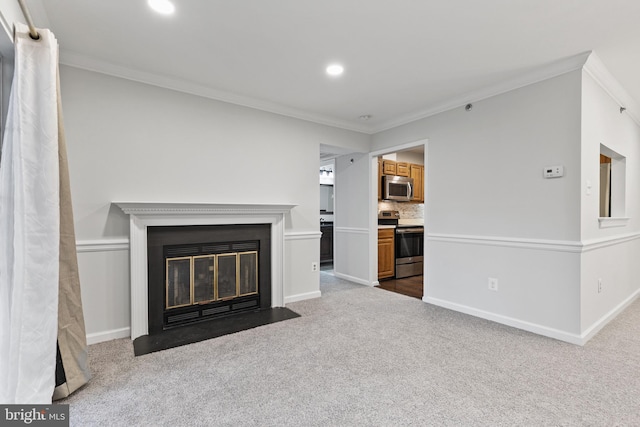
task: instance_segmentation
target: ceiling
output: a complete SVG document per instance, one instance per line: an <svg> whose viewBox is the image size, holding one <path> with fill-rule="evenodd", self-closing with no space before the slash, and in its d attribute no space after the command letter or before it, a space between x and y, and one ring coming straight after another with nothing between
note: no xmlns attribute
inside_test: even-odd
<svg viewBox="0 0 640 427"><path fill-rule="evenodd" d="M521 76L529 76L586 52L593 50L635 101L640 103L640 0L344 0L173 0L177 11L171 16L158 15L148 7L145 0L26 0L37 27L50 27L60 42L62 63L102 72L357 131L373 133L490 95L506 88L505 82L526 83ZM346 69L341 77L327 77L325 67L337 61Z"/></svg>

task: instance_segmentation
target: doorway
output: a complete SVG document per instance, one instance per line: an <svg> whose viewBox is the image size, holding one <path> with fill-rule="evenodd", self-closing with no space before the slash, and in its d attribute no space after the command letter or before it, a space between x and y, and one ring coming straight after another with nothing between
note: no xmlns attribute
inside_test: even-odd
<svg viewBox="0 0 640 427"><path fill-rule="evenodd" d="M319 201L319 217L321 237L320 240L320 271L326 273L333 274L334 244L334 225L335 203L334 196L335 174L335 161L332 155L321 152L319 171L319 192L320 196Z"/></svg>
<svg viewBox="0 0 640 427"><path fill-rule="evenodd" d="M342 154L346 149L341 149L321 145L321 162L323 154L330 155L322 150L329 150L335 166L333 241L333 275L339 278L364 285L371 286L369 271L370 263L369 259L371 248L369 238L370 229L369 224L369 180L369 152L356 152L352 151Z"/></svg>
<svg viewBox="0 0 640 427"><path fill-rule="evenodd" d="M381 289L416 298L422 299L426 292L426 283L425 279L427 270L426 243L427 227L425 205L427 198L426 186L427 166L427 139L389 148L371 153L371 224L371 247L376 249L371 253L371 283ZM383 186L383 177L389 175L397 175L411 178L413 195L407 200L391 200L386 198ZM402 247L398 248L398 244L402 244L404 234L410 230L415 233L421 233L419 253L415 260L411 260L417 268L412 269L412 273L406 274L406 258ZM390 222L387 218L397 218Z"/></svg>

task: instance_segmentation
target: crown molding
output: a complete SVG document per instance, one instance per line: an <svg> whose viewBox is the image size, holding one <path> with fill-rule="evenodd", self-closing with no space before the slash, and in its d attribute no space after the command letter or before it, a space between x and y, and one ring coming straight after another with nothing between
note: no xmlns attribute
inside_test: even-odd
<svg viewBox="0 0 640 427"><path fill-rule="evenodd" d="M114 64L70 51L60 49L60 64L95 72L189 94L272 113L319 124L367 134L373 133L369 126L357 125L352 122L312 113L270 102L214 88L159 74L142 71Z"/></svg>
<svg viewBox="0 0 640 427"><path fill-rule="evenodd" d="M626 112L636 124L640 126L640 108L638 104L628 93L617 80L608 70L604 64L593 51L585 63L584 70L589 76L593 78L596 83L601 86L604 91L620 106L626 108Z"/></svg>
<svg viewBox="0 0 640 427"><path fill-rule="evenodd" d="M447 101L424 110L383 122L373 128L373 134L403 125L463 106L471 102L476 102L552 78L573 71L581 69L584 65L591 52L589 51L553 62L517 76L480 89L462 94L452 98Z"/></svg>
<svg viewBox="0 0 640 427"><path fill-rule="evenodd" d="M629 116L640 126L640 109L637 104L607 69L595 53L589 51L553 62L520 75L514 78L505 80L478 90L465 93L452 98L447 101L423 110L384 121L376 125L364 125L312 113L266 101L213 88L158 74L136 70L61 49L60 56L60 63L69 66L194 95L315 123L366 134L373 134L397 127L463 106L471 102L476 102L571 72L582 68L620 105L626 108Z"/></svg>

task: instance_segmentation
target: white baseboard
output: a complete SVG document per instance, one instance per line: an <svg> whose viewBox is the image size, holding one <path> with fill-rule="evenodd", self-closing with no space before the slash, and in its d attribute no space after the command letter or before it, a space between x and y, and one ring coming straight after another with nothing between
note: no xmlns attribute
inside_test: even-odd
<svg viewBox="0 0 640 427"><path fill-rule="evenodd" d="M340 273L334 270L334 271L333 275L336 277L359 284L368 286L372 286L372 283L365 279L358 278L354 276L347 275L342 273Z"/></svg>
<svg viewBox="0 0 640 427"><path fill-rule="evenodd" d="M597 321L583 332L580 335L532 323L463 305L440 299L426 296L422 299L424 302L467 314L541 335L578 345L583 346L611 321L615 318L622 312L640 296L640 288L603 316Z"/></svg>
<svg viewBox="0 0 640 427"><path fill-rule="evenodd" d="M285 305L289 303L310 299L317 298L321 297L321 292L319 291L313 291L315 292L311 292L299 294L284 297L284 301Z"/></svg>
<svg viewBox="0 0 640 427"><path fill-rule="evenodd" d="M87 344L89 345L121 338L126 338L131 336L130 327L123 328L107 331L87 334Z"/></svg>
<svg viewBox="0 0 640 427"><path fill-rule="evenodd" d="M595 336L600 330L623 311L640 296L640 289L638 289L627 298L597 321L591 326L584 331L581 336L584 343L585 343Z"/></svg>
<svg viewBox="0 0 640 427"><path fill-rule="evenodd" d="M436 298L426 296L421 299L427 303L488 320L530 332L581 346L586 343L582 335L580 335L536 324L486 311Z"/></svg>

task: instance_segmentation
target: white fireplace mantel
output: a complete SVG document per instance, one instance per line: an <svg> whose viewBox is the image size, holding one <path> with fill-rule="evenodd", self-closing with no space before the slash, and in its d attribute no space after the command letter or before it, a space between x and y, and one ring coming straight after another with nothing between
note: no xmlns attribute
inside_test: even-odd
<svg viewBox="0 0 640 427"><path fill-rule="evenodd" d="M231 204L164 202L112 202L130 216L130 271L131 293L131 339L148 334L147 226L208 225L237 224L271 224L271 235L272 307L284 307L284 216L297 205L287 204Z"/></svg>

